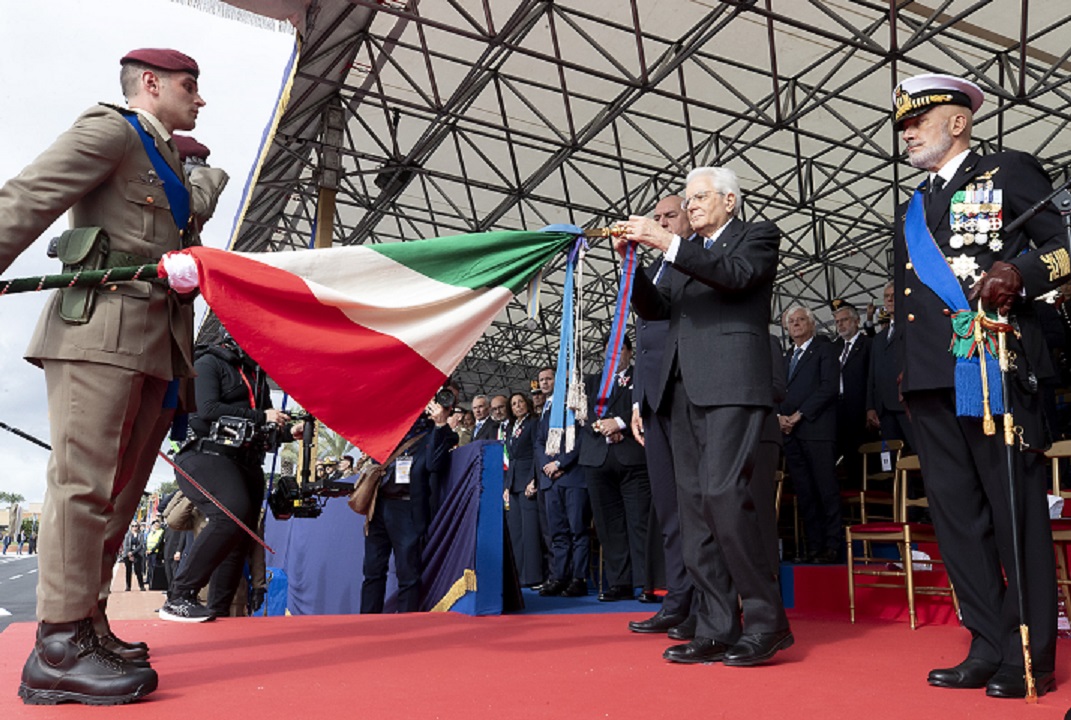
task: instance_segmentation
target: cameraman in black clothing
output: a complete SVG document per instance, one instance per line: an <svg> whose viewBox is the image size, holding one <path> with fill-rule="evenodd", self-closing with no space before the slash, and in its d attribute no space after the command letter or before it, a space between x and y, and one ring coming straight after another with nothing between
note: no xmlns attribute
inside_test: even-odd
<svg viewBox="0 0 1071 720"><path fill-rule="evenodd" d="M303 422L286 429L288 415L272 408L266 376L225 331L220 344L203 348L195 361L197 414L189 416L189 426L193 437L176 456L176 463L249 528L255 528L265 489L263 462L266 451L302 435ZM180 473L176 473L179 488L209 520L179 567L159 615L163 619L185 622L203 622L228 613L252 538ZM207 608L198 602L197 592L211 579Z"/></svg>
<svg viewBox="0 0 1071 720"><path fill-rule="evenodd" d="M432 400L428 405L426 413L417 420L400 443L399 448L413 438L419 438L389 466L384 474L367 528L363 569L364 574L360 613L383 613L390 556L393 551L398 582L397 612L416 612L420 610L421 592L422 554L424 539L433 515L432 488L437 485L438 476L449 472L450 450L458 444L458 436L447 424L450 408Z"/></svg>

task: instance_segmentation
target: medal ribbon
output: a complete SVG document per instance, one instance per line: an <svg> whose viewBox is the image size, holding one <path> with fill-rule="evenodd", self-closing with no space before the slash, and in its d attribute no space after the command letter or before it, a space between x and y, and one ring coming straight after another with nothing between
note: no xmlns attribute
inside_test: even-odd
<svg viewBox="0 0 1071 720"><path fill-rule="evenodd" d="M973 337L974 326L977 316L971 310L959 280L952 271L926 223L923 196L920 183L909 202L904 229L905 243L909 258L917 275L924 285L935 293L952 311L953 338L949 350L956 358L955 377L955 391L958 416L983 417L983 408L980 365L980 358L985 357L991 413L997 415L1004 413L999 364L991 346L985 351L977 347Z"/></svg>

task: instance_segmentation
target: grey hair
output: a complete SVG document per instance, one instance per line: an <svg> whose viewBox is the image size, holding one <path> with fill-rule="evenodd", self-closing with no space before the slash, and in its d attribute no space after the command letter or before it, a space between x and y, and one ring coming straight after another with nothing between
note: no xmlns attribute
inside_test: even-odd
<svg viewBox="0 0 1071 720"><path fill-rule="evenodd" d="M716 192L725 195L732 194L737 198L731 214L735 216L738 212L743 199L740 189L738 177L734 171L725 167L696 167L687 174L686 184L699 177L709 178Z"/></svg>
<svg viewBox="0 0 1071 720"><path fill-rule="evenodd" d="M859 320L860 316L857 309L851 305L844 305L836 310L834 314L841 311L848 311L851 317L856 320Z"/></svg>
<svg viewBox="0 0 1071 720"><path fill-rule="evenodd" d="M487 395L485 394L478 394L472 398L473 403L477 400L482 399L488 402L489 404L489 399Z"/></svg>
<svg viewBox="0 0 1071 720"><path fill-rule="evenodd" d="M798 312L802 311L808 319L812 325L816 324L816 317L813 311L806 307L801 305L792 305L782 314L782 325L785 326L789 317L790 317Z"/></svg>

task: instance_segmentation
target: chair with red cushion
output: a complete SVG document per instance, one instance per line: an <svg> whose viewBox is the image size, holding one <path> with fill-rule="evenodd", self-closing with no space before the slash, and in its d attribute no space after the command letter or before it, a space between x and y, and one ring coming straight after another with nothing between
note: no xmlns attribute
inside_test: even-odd
<svg viewBox="0 0 1071 720"><path fill-rule="evenodd" d="M958 603L951 585L919 585L916 580L912 554L912 543L936 543L936 536L931 524L905 522L910 507L928 507L926 498L909 498L907 490L909 474L920 472L918 456L904 456L897 461L894 494L898 501L895 507L893 520L855 524L846 529L850 609L851 621L855 623L856 577L874 577L877 581L861 583L862 587L873 588L900 589L906 591L911 629L917 628L916 595L931 595L950 596L958 611ZM872 543L892 543L897 546L900 564L890 562L889 558L872 555L871 548ZM863 554L855 555L853 541L863 541ZM929 562L940 563L940 558Z"/></svg>

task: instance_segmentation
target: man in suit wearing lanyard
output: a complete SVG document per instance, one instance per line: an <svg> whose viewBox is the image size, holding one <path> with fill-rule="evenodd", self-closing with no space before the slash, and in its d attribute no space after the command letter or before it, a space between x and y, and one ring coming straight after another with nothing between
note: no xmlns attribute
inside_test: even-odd
<svg viewBox="0 0 1071 720"><path fill-rule="evenodd" d="M929 74L906 79L894 91L894 120L906 147L908 163L925 172L908 203L897 208L894 246L897 331L903 363L901 390L910 417L940 550L959 599L963 623L971 633L966 659L958 665L930 671L927 682L939 687L982 688L993 697L1024 697L1024 657L1020 640L1019 593L1023 595L1038 696L1054 689L1057 610L1053 546L1046 499L1045 449L1050 442L1037 385L1053 372L1032 300L1064 283L1071 272L1071 262L1060 217L1050 203L1010 234L1005 228L1051 192L1051 181L1035 157L1015 150L982 155L970 150L974 116L985 100L979 86L954 76ZM978 354L969 357L961 349L973 345L964 322L975 317L979 302L986 310L1008 319L1007 343L1016 360L1007 387L1017 433L1010 458L1015 478L1022 554L1017 561L1013 549L1007 449L1001 432L986 436L981 416L983 401ZM992 414L1004 415L999 366L986 351ZM1017 586L1016 563L1021 561L1025 587Z"/></svg>
<svg viewBox="0 0 1071 720"><path fill-rule="evenodd" d="M772 408L772 372L768 330L773 282L776 272L780 231L770 222L744 222L737 217L742 198L736 174L725 168L696 168L687 175L685 208L694 234L689 240L668 232L652 219L634 215L623 223L624 235L615 239L615 247L623 256L630 241L663 251L665 261L675 269L669 283L657 288L644 271L636 272L633 305L640 318L671 320L662 366L655 384L655 407L672 415L672 448L678 487L684 560L702 596L695 636L689 643L670 647L663 654L668 661L683 663L722 662L732 666L760 665L794 642L782 604L776 568L771 565L750 485L763 426Z"/></svg>
<svg viewBox="0 0 1071 720"><path fill-rule="evenodd" d="M37 642L23 669L19 694L28 705L68 701L98 704L124 704L156 689L158 677L145 660L127 661L101 645L94 628L106 534L118 506L129 506L121 495L128 492L146 453L156 454L154 430L170 380L192 376L192 314L183 310L177 291L164 284L136 281L106 285L93 292L81 319L66 311L58 291L45 308L25 357L45 369L53 452L49 465L41 534ZM120 82L129 107L98 105L87 111L21 174L0 188L0 273L63 213L69 210L73 227L103 227L111 238L106 267L157 263L165 253L183 249L190 212L190 189L170 135L176 130L192 130L204 101L198 91L199 68L192 58L173 50L134 50L121 60Z"/></svg>

